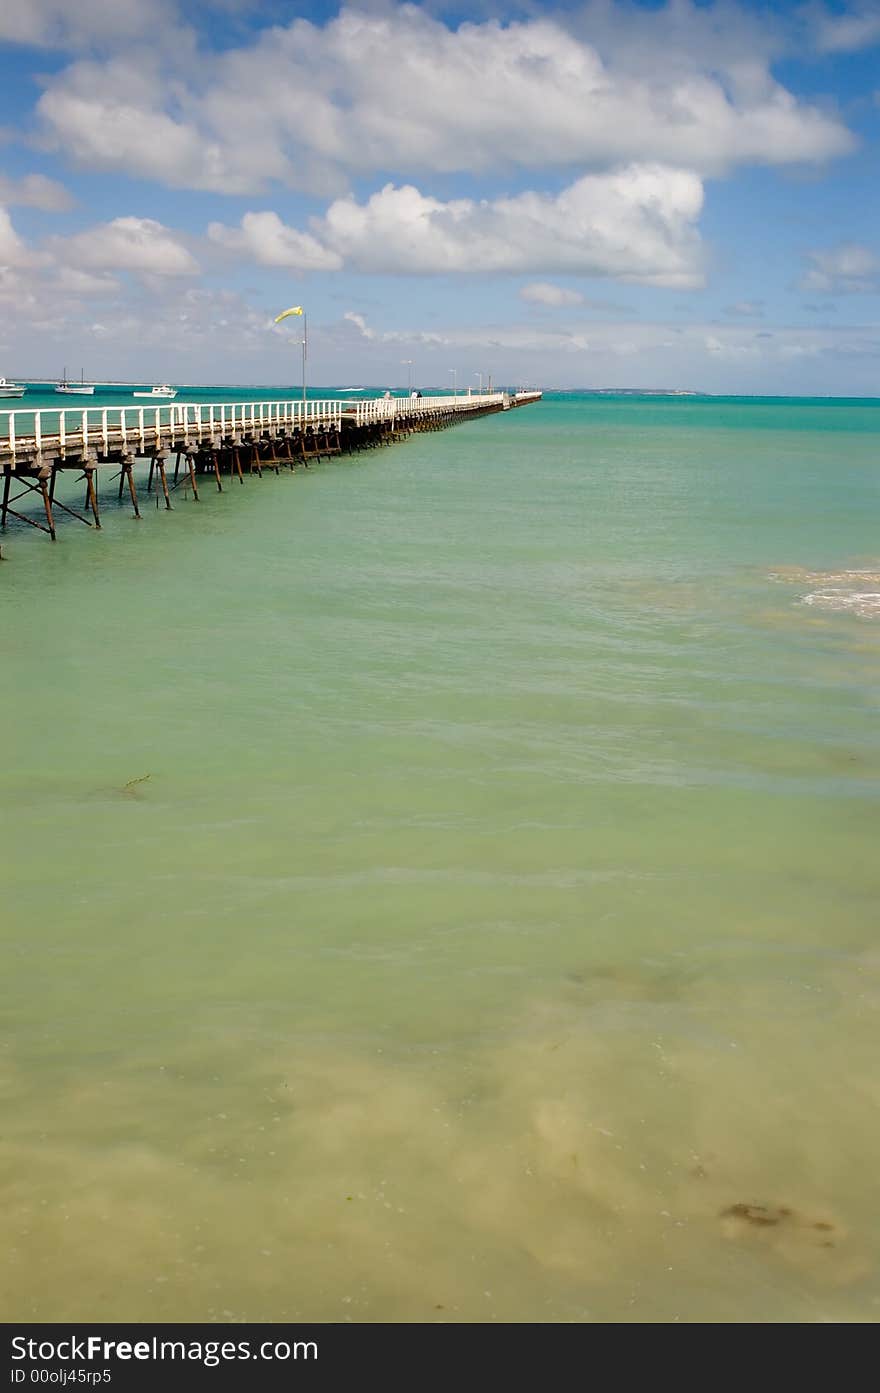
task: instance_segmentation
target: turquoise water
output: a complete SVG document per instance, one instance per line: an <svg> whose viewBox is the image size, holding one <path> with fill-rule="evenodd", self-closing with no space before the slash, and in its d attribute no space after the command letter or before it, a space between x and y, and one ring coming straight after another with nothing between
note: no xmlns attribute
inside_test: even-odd
<svg viewBox="0 0 880 1393"><path fill-rule="evenodd" d="M4 1127L0 1136L0 1306L6 1319L875 1321L880 1302L876 1037L880 992L877 934L880 627L880 407L874 403L550 397L538 405L279 478L270 475L133 519L105 488L103 532L63 521L58 545L17 525L2 538L3 712Z"/></svg>

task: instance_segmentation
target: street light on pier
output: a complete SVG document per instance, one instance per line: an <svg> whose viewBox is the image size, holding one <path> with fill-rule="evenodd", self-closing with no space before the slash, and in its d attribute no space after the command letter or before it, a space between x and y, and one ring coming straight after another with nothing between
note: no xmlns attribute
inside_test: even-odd
<svg viewBox="0 0 880 1393"><path fill-rule="evenodd" d="M454 394L457 398L457 368L453 368L448 370L453 379L453 388Z"/></svg>
<svg viewBox="0 0 880 1393"><path fill-rule="evenodd" d="M473 375L479 378L479 392L481 396L483 393L483 374L480 370L480 372L475 372Z"/></svg>
<svg viewBox="0 0 880 1393"><path fill-rule="evenodd" d="M409 395L412 391L412 376L413 360L401 360L401 365L408 366L407 385Z"/></svg>

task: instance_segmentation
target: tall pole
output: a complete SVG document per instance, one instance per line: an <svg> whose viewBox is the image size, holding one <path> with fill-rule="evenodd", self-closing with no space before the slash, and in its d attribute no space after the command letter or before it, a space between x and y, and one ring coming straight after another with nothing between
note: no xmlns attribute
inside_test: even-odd
<svg viewBox="0 0 880 1393"><path fill-rule="evenodd" d="M412 391L412 374L413 360L401 360L402 364L408 367L408 391L410 395Z"/></svg>
<svg viewBox="0 0 880 1393"><path fill-rule="evenodd" d="M303 328L302 351L302 400L305 407L307 393L306 385L307 343L307 316L303 311Z"/></svg>
<svg viewBox="0 0 880 1393"><path fill-rule="evenodd" d="M457 398L457 368L449 369L449 373L453 376L453 386L454 394Z"/></svg>

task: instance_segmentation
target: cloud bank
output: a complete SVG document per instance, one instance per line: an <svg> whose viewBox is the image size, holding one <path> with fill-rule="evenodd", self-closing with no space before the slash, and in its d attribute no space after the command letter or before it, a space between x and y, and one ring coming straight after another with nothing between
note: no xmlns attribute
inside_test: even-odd
<svg viewBox="0 0 880 1393"><path fill-rule="evenodd" d="M152 60L149 49L130 53L124 45L107 61L79 60L51 80L38 106L47 138L82 165L145 176L178 187L241 193L261 191L274 181L324 194L344 190L350 175L392 171L399 176L506 169L599 168L636 161L665 163L715 175L743 163L794 164L827 160L853 149L853 137L835 113L799 100L772 76L773 43L754 18L733 6L715 6L708 21L704 9L684 0L646 20L641 12L590 5L581 12L503 24L496 19L450 27L411 4L378 14L348 8L322 26L303 20L266 29L248 44L199 59L185 42L181 69L165 54ZM644 22L653 24L664 60L647 63L645 49L635 38Z"/></svg>
<svg viewBox="0 0 880 1393"><path fill-rule="evenodd" d="M691 288L703 283L702 250L696 223L704 201L701 180L692 172L658 165L633 165L606 174L585 176L555 196L533 192L492 200L458 199L446 202L424 195L415 187L388 184L362 203L350 196L333 202L322 219L313 219L309 234L285 227L274 213L246 214L239 229L212 223L208 233L214 243L247 255L262 265L286 266L297 271L346 267L369 273L402 274L565 272L675 288Z"/></svg>

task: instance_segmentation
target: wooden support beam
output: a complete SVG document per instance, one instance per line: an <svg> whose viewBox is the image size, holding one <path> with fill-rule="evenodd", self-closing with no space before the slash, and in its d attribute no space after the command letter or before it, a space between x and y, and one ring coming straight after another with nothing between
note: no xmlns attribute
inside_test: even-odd
<svg viewBox="0 0 880 1393"><path fill-rule="evenodd" d="M194 501L200 501L198 491L194 463L194 458L192 453L187 453L185 458L188 470L189 478L193 493Z"/></svg>
<svg viewBox="0 0 880 1393"><path fill-rule="evenodd" d="M3 514L4 524L7 516L11 516L28 525L48 533L54 542L56 538L52 505L49 495L47 483L50 473L49 468L43 467L37 476L35 482L21 474L16 474L16 482L24 486L21 491L10 497L8 484L4 484ZM29 492L38 494L43 502L46 519L45 524L17 511L10 505Z"/></svg>
<svg viewBox="0 0 880 1393"><path fill-rule="evenodd" d="M166 510L171 511L170 497L166 474L165 459L164 455L156 455L151 459L150 472L152 476L154 466L160 483L165 502Z"/></svg>
<svg viewBox="0 0 880 1393"><path fill-rule="evenodd" d="M49 479L53 485L55 470L42 466L38 473L39 486L42 494L47 524L47 530L54 543L56 539L56 534L51 497L49 487Z"/></svg>
<svg viewBox="0 0 880 1393"><path fill-rule="evenodd" d="M91 508L96 528L100 530L101 526L99 513L97 493L95 485L94 474L94 468L90 466L86 466L83 471L86 482L86 502Z"/></svg>
<svg viewBox="0 0 880 1393"><path fill-rule="evenodd" d="M270 435L267 435L263 447L266 452L264 462L269 465L277 476L280 472L278 459L276 455L274 438Z"/></svg>
<svg viewBox="0 0 880 1393"><path fill-rule="evenodd" d="M120 464L120 476L119 499L122 497L123 484L127 482L129 492L134 512L134 517L140 521L141 516L139 509L133 473L134 457L130 455L123 455Z"/></svg>

